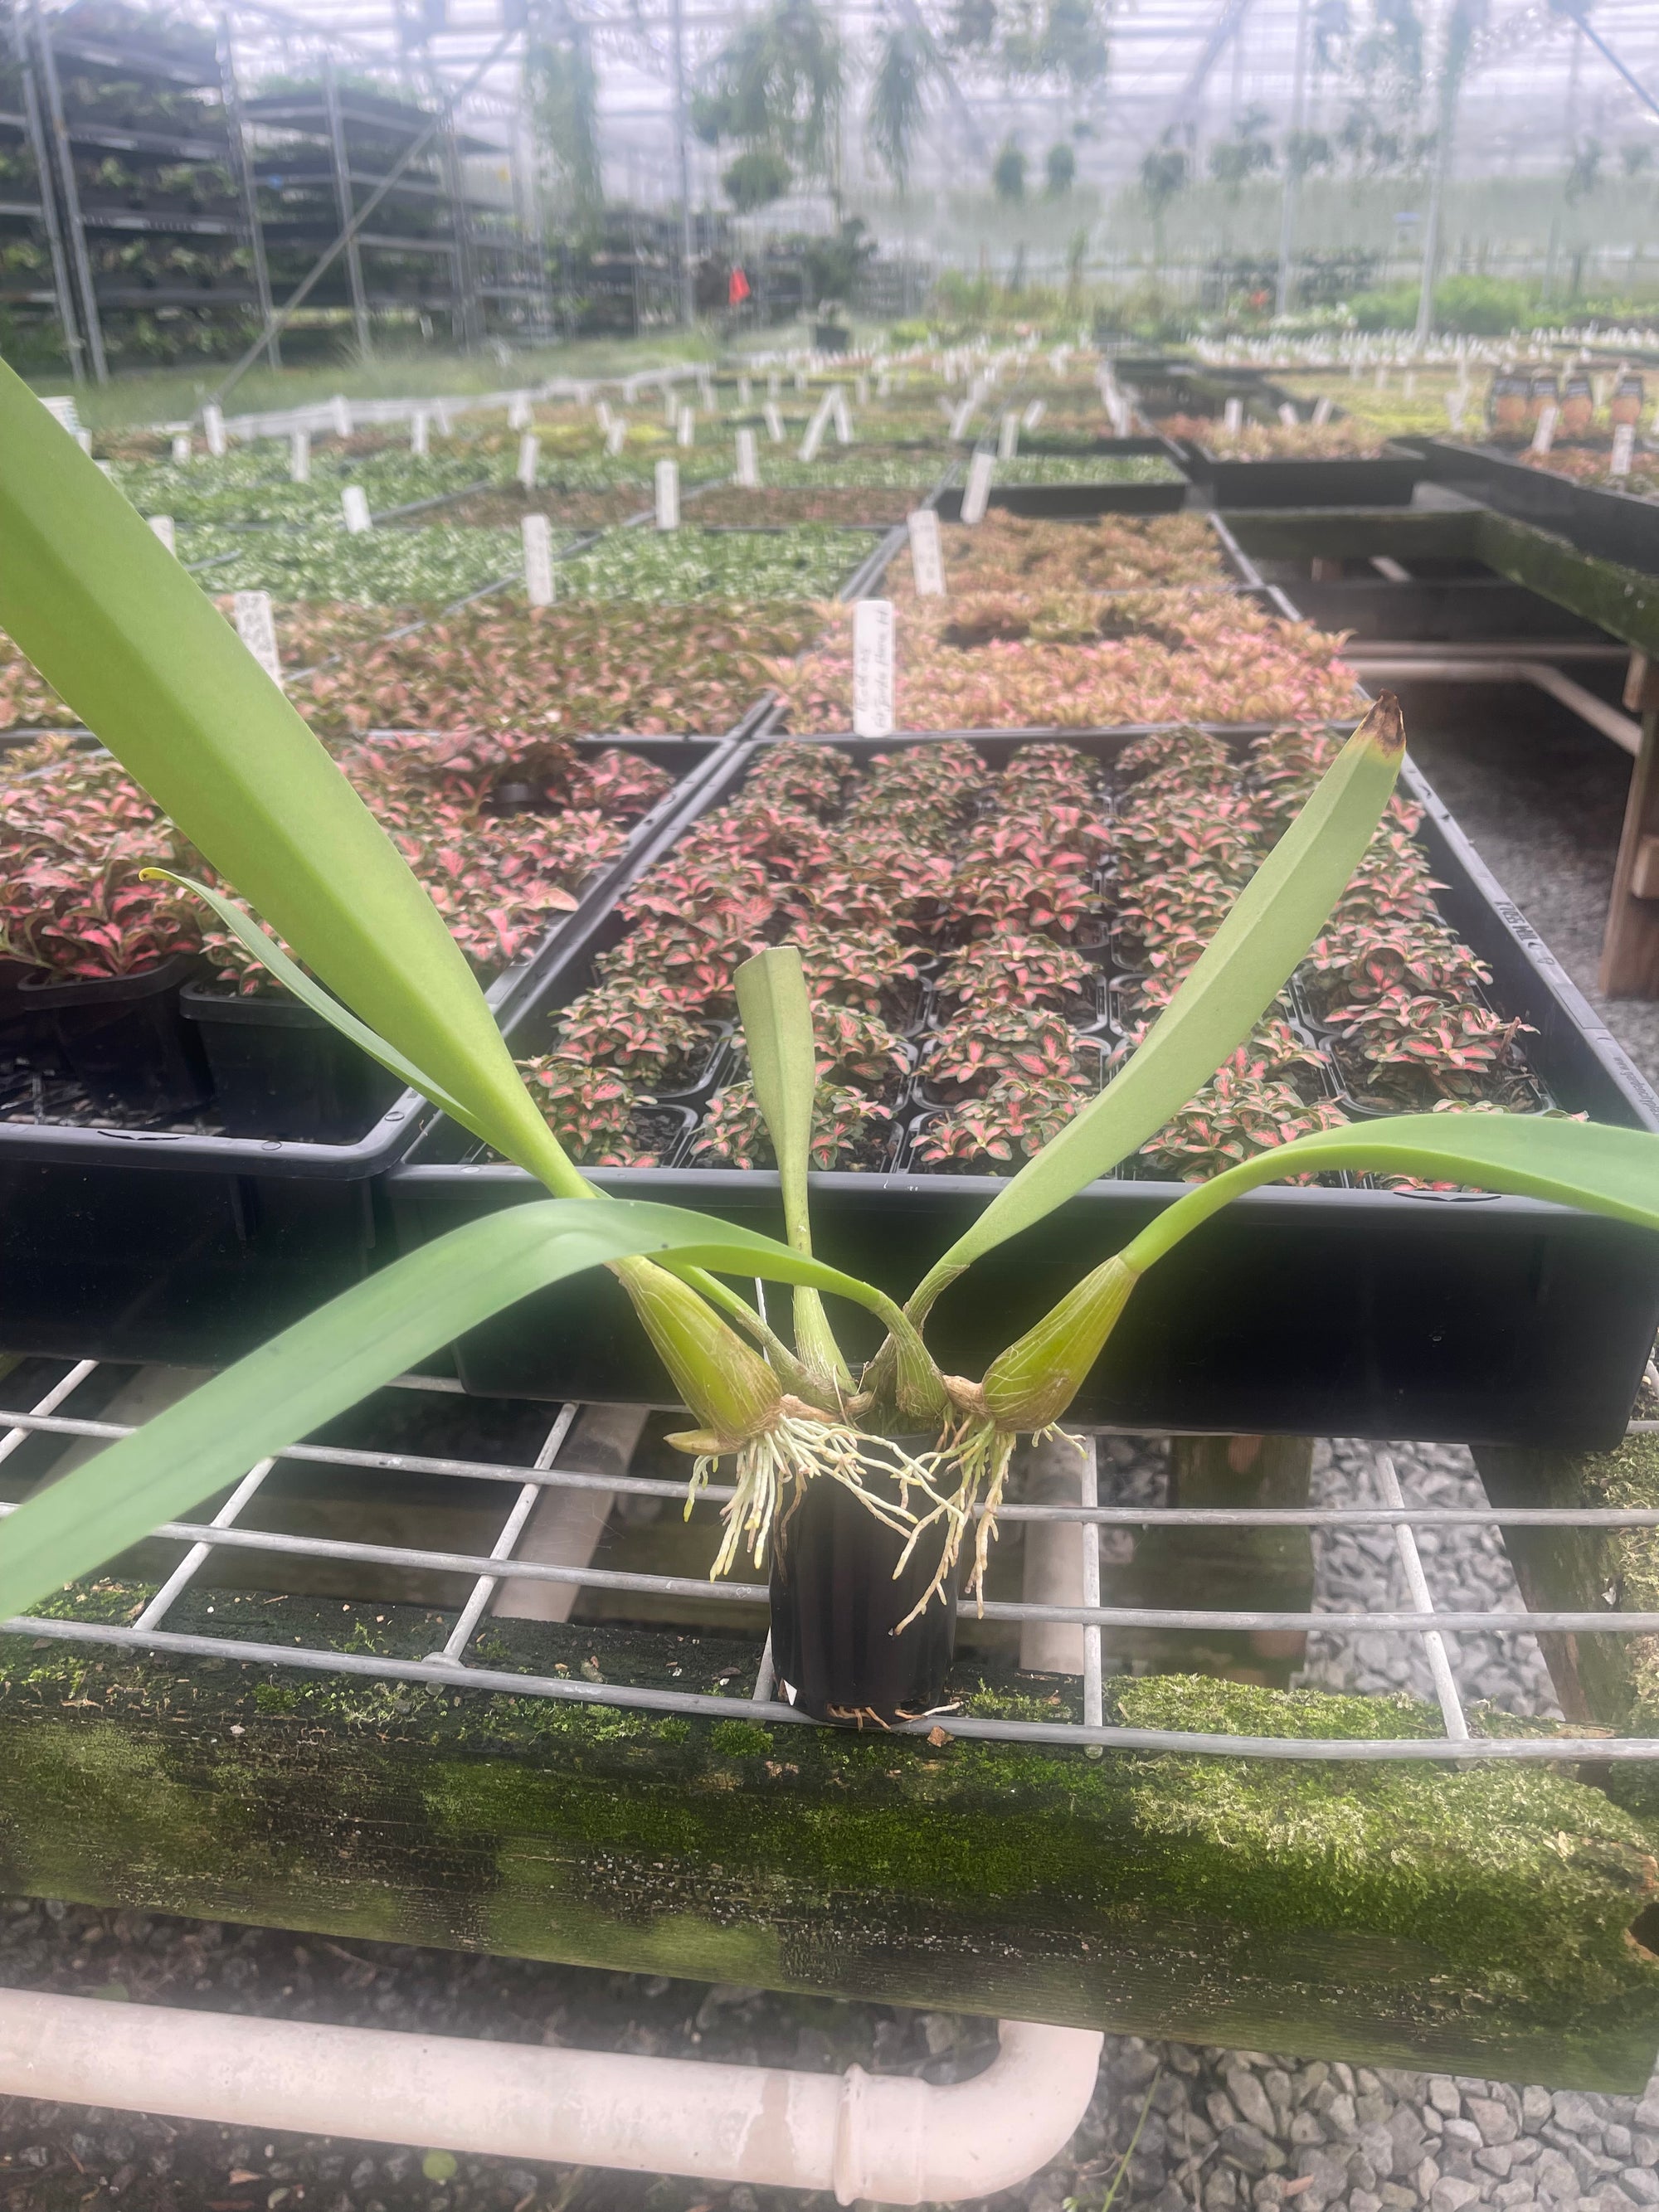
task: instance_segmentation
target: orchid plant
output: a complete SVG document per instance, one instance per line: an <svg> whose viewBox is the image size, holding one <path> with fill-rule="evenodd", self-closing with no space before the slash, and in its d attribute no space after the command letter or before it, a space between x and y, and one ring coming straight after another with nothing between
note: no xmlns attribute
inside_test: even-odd
<svg viewBox="0 0 1659 2212"><path fill-rule="evenodd" d="M814 1257L807 1197L818 1085L811 1004L799 949L774 944L745 960L735 980L754 1092L776 1158L786 1237L779 1241L692 1211L603 1197L560 1144L515 1066L470 967L426 891L322 745L138 516L10 371L0 367L0 624L272 934L222 892L196 885L196 896L301 999L547 1189L550 1199L491 1212L377 1272L22 1504L0 1529L0 1618L22 1612L531 1291L606 1267L620 1281L694 1424L678 1438L700 1481L724 1458L736 1465L718 1571L745 1547L760 1559L776 1516L813 1480L844 1483L891 1525L890 1474L901 1465L911 1534L939 1533L939 1589L969 1543L981 1567L1015 1440L1060 1423L1144 1273L1243 1190L1293 1176L1347 1170L1442 1180L1554 1200L1659 1230L1659 1136L1540 1116L1430 1113L1311 1132L1188 1188L974 1377L941 1373L924 1334L937 1301L957 1296L979 1257L1042 1219L1162 1130L1256 1027L1348 885L1392 794L1405 744L1398 703L1385 694L1343 746L1137 1048L935 1261L905 1301ZM837 1337L826 1298L865 1309L886 1333L873 1357L855 1371ZM732 1285L759 1279L793 1286L793 1328L787 1334Z"/></svg>

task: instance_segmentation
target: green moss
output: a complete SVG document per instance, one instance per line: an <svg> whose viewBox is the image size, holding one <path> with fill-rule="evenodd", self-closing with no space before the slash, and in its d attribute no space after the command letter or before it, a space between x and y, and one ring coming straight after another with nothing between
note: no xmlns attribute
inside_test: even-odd
<svg viewBox="0 0 1659 2212"><path fill-rule="evenodd" d="M767 1728L754 1723L736 1720L714 1723L710 1730L709 1740L713 1749L726 1758L737 1759L766 1757L773 1751L773 1735Z"/></svg>

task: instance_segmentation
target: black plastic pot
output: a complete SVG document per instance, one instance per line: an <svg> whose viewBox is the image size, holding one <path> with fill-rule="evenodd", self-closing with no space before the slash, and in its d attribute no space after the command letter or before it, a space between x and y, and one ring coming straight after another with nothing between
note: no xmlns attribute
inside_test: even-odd
<svg viewBox="0 0 1659 2212"><path fill-rule="evenodd" d="M774 1529L769 1588L773 1662L781 1696L818 1720L848 1727L887 1726L921 1716L945 1703L955 1639L957 1596L951 1584L906 1628L898 1627L921 1600L938 1571L945 1540L943 1527L927 1531L896 1580L894 1575L906 1540L883 1522L842 1483L826 1477L812 1480ZM934 1437L907 1439L914 1450L930 1449Z"/></svg>
<svg viewBox="0 0 1659 2212"><path fill-rule="evenodd" d="M228 1134L306 1142L349 1143L365 1135L397 1097L399 1086L395 1078L310 1009L287 995L245 995L192 982L181 993L180 1012L200 1039L213 1080L217 1113Z"/></svg>
<svg viewBox="0 0 1659 2212"><path fill-rule="evenodd" d="M66 1066L96 1106L114 1107L160 1120L199 1110L212 1095L212 1081L199 1042L183 1020L179 1002L181 988L201 972L201 962L192 956L177 955L145 973L90 980L26 977L18 988L19 1004L31 1015L49 1015Z"/></svg>
<svg viewBox="0 0 1659 2212"><path fill-rule="evenodd" d="M848 328L833 322L820 322L814 325L814 347L817 351L830 355L845 355L851 348L851 333Z"/></svg>

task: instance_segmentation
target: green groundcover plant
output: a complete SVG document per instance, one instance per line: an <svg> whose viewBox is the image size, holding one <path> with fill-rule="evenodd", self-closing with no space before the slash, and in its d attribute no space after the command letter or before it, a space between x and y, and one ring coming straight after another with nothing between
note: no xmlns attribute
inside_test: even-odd
<svg viewBox="0 0 1659 2212"><path fill-rule="evenodd" d="M1255 1029L1344 890L1392 793L1405 743L1397 702L1384 696L1340 750L1132 1056L935 1261L905 1304L812 1256L806 1192L817 1085L811 1015L799 951L775 945L746 963L735 979L752 1082L778 1164L787 1237L777 1241L692 1211L601 1197L562 1149L526 1087L472 974L428 896L321 744L134 511L9 369L0 368L0 624L274 935L221 892L197 890L222 921L301 998L552 1194L465 1225L355 1286L16 1510L0 1528L0 1618L36 1603L527 1293L603 1266L619 1278L696 1425L679 1437L700 1482L726 1456L737 1465L718 1572L745 1547L759 1559L775 1519L811 1481L840 1480L890 1522L943 1534L937 1589L970 1536L981 1561L1015 1439L1060 1423L1145 1271L1243 1190L1296 1174L1344 1170L1411 1176L1554 1200L1659 1230L1659 1137L1625 1129L1498 1113L1411 1115L1311 1133L1192 1187L974 1378L941 1374L924 1342L927 1319L940 1295L963 1296L978 1256L1035 1225L1159 1129ZM876 1355L854 1374L839 1346L825 1298L866 1308L888 1332ZM793 1341L787 1341L725 1277L793 1285ZM921 1432L937 1441L914 1457L897 1440Z"/></svg>

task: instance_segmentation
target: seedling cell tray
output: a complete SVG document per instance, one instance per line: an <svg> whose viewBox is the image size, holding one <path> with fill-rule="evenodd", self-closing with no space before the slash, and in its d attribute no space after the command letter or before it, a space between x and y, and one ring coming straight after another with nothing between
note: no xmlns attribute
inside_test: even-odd
<svg viewBox="0 0 1659 2212"><path fill-rule="evenodd" d="M1591 1445L1618 1438L1659 1322L1659 1237L1565 1209L1490 1194L1410 1195L1370 1188L1267 1188L1241 1200L1149 1273L1073 1410L1079 1421L1140 1431L1212 1431ZM1659 1102L1490 876L1444 807L1409 763L1403 787L1425 809L1422 836L1446 916L1493 971L1492 1002L1528 1024L1527 1062L1557 1105L1620 1125L1659 1129ZM1087 1272L1180 1194L1180 1183L1143 1180L1133 1170L1094 1184L1038 1228L989 1254L936 1309L929 1340L946 1370L974 1374ZM667 1387L621 1291L598 1275L526 1301L460 1341L457 1368L469 1389L533 1398L661 1401ZM1001 1187L994 1177L885 1171L812 1176L816 1249L901 1297ZM516 1168L469 1162L467 1134L439 1118L386 1181L398 1244L410 1249L481 1213L538 1196L540 1188ZM592 1171L596 1184L618 1194L673 1202L781 1235L775 1174L671 1165ZM507 1024L517 1052L544 1050L562 1006L589 985L594 958L624 934L614 901L564 936ZM993 764L1034 738L1053 738L1108 761L1142 730L1060 730L818 738L854 757L966 736ZM681 827L733 796L769 744L763 738L738 750L690 797Z"/></svg>
<svg viewBox="0 0 1659 2212"><path fill-rule="evenodd" d="M993 483L987 504L1024 519L1054 520L1085 520L1108 514L1146 515L1176 513L1185 505L1190 488L1185 476L1169 483L1089 483L1042 485ZM936 504L941 520L951 523L961 520L963 491L959 486L941 492Z"/></svg>
<svg viewBox="0 0 1659 2212"><path fill-rule="evenodd" d="M350 1141L328 1141L322 1125L328 1100L314 1091L307 1103L287 1078L282 1114L312 1112L318 1121L310 1136L208 1134L152 1127L91 1127L64 1121L0 1121L0 1217L6 1224L8 1267L0 1277L0 1344L12 1352L191 1364L228 1363L366 1274L391 1249L379 1185L434 1110L413 1091L388 1097L372 1066L361 1075L362 1110ZM589 885L567 926L579 932L590 908L607 912L620 885L649 866L676 834L690 795L728 748L720 739L627 737L628 748L682 774L675 787L635 826L622 854ZM556 939L497 979L488 994L503 1022L536 983ZM181 975L171 978L166 1004L209 1093L200 1020L179 1019ZM272 1057L310 1033L301 1025L266 1048L264 1075L245 1065L234 1096L252 1112L249 1083L273 1082Z"/></svg>
<svg viewBox="0 0 1659 2212"><path fill-rule="evenodd" d="M1420 456L1394 450L1377 458L1276 459L1259 461L1222 459L1200 443L1183 441L1184 466L1199 489L1219 508L1284 507L1379 507L1411 505L1417 483L1430 471Z"/></svg>

